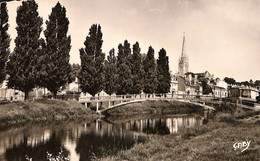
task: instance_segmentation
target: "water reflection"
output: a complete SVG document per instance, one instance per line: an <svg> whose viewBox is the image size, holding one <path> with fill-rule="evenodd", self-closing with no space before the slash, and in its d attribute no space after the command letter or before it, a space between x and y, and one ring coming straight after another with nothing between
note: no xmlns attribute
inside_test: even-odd
<svg viewBox="0 0 260 161"><path fill-rule="evenodd" d="M68 150L66 150L62 144L62 139L61 141L62 136L60 134L52 133L52 134L48 140L46 141L42 139L43 140L38 140L38 138L36 138L32 140L31 138L24 136L24 138L21 143L17 146L18 145L15 145L11 148L6 150L5 156L6 156L7 161L21 161L26 160L25 157L25 155L27 155L32 158L33 158L34 161L38 161L47 160L46 153L47 151L51 153L51 154L58 155L60 148L62 148L65 156L68 156Z"/></svg>
<svg viewBox="0 0 260 161"><path fill-rule="evenodd" d="M34 161L46 160L46 153L47 151L55 155L57 155L62 147L65 156L67 156L73 161L81 161L90 160L93 156L98 157L108 154L113 154L119 150L129 149L136 142L144 142L144 136L148 134L170 134L178 132L178 128L187 128L201 125L203 120L199 117L189 116L170 116L172 117L158 118L154 119L148 118L127 121L118 123L114 123L98 120L92 123L85 123L76 125L74 124L70 124L50 127L32 127L16 128L6 131L0 132L0 160L13 161L21 161L26 160L25 155L32 157Z"/></svg>
<svg viewBox="0 0 260 161"><path fill-rule="evenodd" d="M132 120L122 123L122 129L130 130L135 131L141 132L149 134L158 134L162 135L169 134L177 133L179 128L188 128L196 126L200 126L202 123L202 119L201 117L187 116L178 116L180 117L168 118L146 119Z"/></svg>

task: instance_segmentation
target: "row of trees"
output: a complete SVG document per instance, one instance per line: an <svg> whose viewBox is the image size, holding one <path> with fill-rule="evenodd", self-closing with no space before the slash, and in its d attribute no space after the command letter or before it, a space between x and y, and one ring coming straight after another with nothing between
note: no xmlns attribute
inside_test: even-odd
<svg viewBox="0 0 260 161"><path fill-rule="evenodd" d="M139 93L143 91L146 93L165 93L169 92L171 79L169 71L169 64L165 49L162 48L159 52L159 57L157 61L154 58L154 50L150 46L147 54L141 54L141 50L138 42L134 43L132 50L129 42L126 39L123 44L119 44L117 56L115 56L115 51L113 48L105 60L105 53L102 52L102 43L103 45L101 26L96 24L92 25L84 43L85 47L80 50L81 66L69 64L71 44L71 37L67 34L69 25L69 21L66 15L66 9L59 2L53 8L48 20L46 22L46 28L43 32L44 38L40 37L42 30L43 20L38 13L38 4L33 0L28 2L23 1L21 6L18 7L16 20L17 26L17 36L15 39L15 46L14 51L10 54L9 48L10 44L10 37L7 32L8 28L8 16L5 2L1 4L0 45L1 52L0 55L0 83L2 83L8 73L8 87L25 92L25 99L27 99L29 93L33 88L38 87L46 88L56 96L57 92L68 83L71 82L73 77L79 74L80 86L83 92L87 92L94 96L103 89L109 94L116 93L116 94Z"/></svg>
<svg viewBox="0 0 260 161"><path fill-rule="evenodd" d="M256 86L260 86L260 80L253 81L251 78L249 81L247 81L237 82L234 78L226 77L225 76L224 80L227 84L234 85L242 85L256 87Z"/></svg>
<svg viewBox="0 0 260 161"><path fill-rule="evenodd" d="M118 52L116 57L115 53L115 49L111 49L106 60L105 55L102 51L102 46L103 42L102 37L103 36L100 25L94 24L91 27L84 43L85 47L80 49L81 67L79 76L80 86L83 92L87 92L94 96L94 95L103 90L110 95L114 93L119 94L140 94L142 91L149 94L156 93L166 93L170 91L170 86L171 78L169 70L169 61L165 49L162 48L159 52L159 57L157 61L155 61L154 54L154 49L150 46L147 54L141 54L141 50L138 41L133 45L132 50L130 43L126 40L118 45Z"/></svg>
<svg viewBox="0 0 260 161"><path fill-rule="evenodd" d="M71 75L71 67L69 63L70 58L69 54L71 46L71 38L67 35L69 22L66 16L66 9L58 2L54 8L53 8L48 21L46 21L46 29L44 32L45 39L39 37L41 36L43 20L38 13L38 4L33 0L27 2L23 1L21 6L18 7L16 20L17 26L16 28L17 32L17 36L15 39L15 47L13 52L9 55L9 50L10 38L7 33L8 25L8 16L5 2L1 4L1 10L1 47L1 57L0 84L5 79L5 75L9 74L8 83L8 88L17 89L25 93L25 99L27 99L29 91L36 87L45 87L55 95L60 88L70 81ZM9 61L7 62L8 57L9 57Z"/></svg>

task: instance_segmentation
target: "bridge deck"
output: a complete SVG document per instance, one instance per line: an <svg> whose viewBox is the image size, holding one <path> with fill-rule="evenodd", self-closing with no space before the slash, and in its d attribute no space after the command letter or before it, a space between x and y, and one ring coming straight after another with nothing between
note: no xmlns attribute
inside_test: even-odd
<svg viewBox="0 0 260 161"><path fill-rule="evenodd" d="M134 103L147 101L158 100L174 100L182 102L190 103L196 105L202 106L204 109L215 110L212 106L205 105L205 101L212 99L212 97L206 97L208 96L198 99L200 100L195 99L196 97L197 96L193 96L189 95L189 96L181 94L182 95L162 94L155 94L151 95L143 94L133 94L131 95L122 95L110 96L90 97L81 97L79 100L80 103L84 103L87 108L88 103L94 103L98 104L96 105L97 112L104 112L111 109L121 106ZM104 109L99 111L99 103L103 103L101 102L109 102L108 106ZM254 107L252 107L240 104L235 104L239 107L247 109L254 110ZM115 103L116 101L118 104L111 106L110 105L111 102ZM260 107L257 108L260 109Z"/></svg>
<svg viewBox="0 0 260 161"><path fill-rule="evenodd" d="M144 102L148 100L132 100L134 101L119 103L121 104L114 105L102 110L100 110L100 113L104 112L111 109L125 105L130 104L141 102Z"/></svg>
<svg viewBox="0 0 260 161"><path fill-rule="evenodd" d="M207 105L194 102L188 101L189 100L174 99L144 99L140 100L135 100L127 102L125 102L115 105L99 111L101 113L102 113L108 110L119 107L125 105L135 103L147 101L158 100L174 100L182 102L189 103L196 105L198 105L204 108L204 109L215 110L213 107Z"/></svg>

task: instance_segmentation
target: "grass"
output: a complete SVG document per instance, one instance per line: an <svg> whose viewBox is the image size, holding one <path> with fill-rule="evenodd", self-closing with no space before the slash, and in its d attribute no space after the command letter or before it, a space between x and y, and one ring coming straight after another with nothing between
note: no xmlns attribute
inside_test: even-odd
<svg viewBox="0 0 260 161"><path fill-rule="evenodd" d="M201 106L195 105L189 103L176 101L170 101L164 100L166 101L148 101L137 103L130 104L118 107L107 111L105 115L110 116L122 117L143 115L158 114L167 114L194 113L203 112L203 108Z"/></svg>
<svg viewBox="0 0 260 161"><path fill-rule="evenodd" d="M99 116L95 114L91 109L87 109L76 101L71 100L67 101L59 100L38 100L33 102L27 101L29 102L14 102L10 103L0 104L0 129L7 128L11 126L22 125L28 123L54 123L61 122L66 120L73 121L92 119L99 117Z"/></svg>
<svg viewBox="0 0 260 161"><path fill-rule="evenodd" d="M233 125L221 122L211 122L206 125L204 125L198 128L191 129L187 129L180 132L180 138L172 135L162 136L150 136L145 143L137 144L132 148L125 151L121 151L114 156L108 156L104 158L100 158L100 160L108 161L115 160L129 160L127 161L143 160L201 160L256 160L260 158L260 124L256 127L253 125ZM249 149L242 153L238 150L234 151L233 147L233 143L245 141L252 141Z"/></svg>
<svg viewBox="0 0 260 161"><path fill-rule="evenodd" d="M145 143L135 144L131 149L119 152L115 155L111 156L107 156L99 159L104 161L123 160L131 161L140 160L175 160L179 161L186 160L200 160L204 161L213 160L234 160L238 161L251 160L259 160L260 156L260 123L259 116L260 112L255 112L245 111L230 104L226 103L214 104L215 109L216 107L215 117L206 121L207 123L199 127L180 129L178 135L166 135L162 136L154 135L149 135ZM242 142L244 141L251 141L250 147L245 151L241 153L241 149L234 151L233 145L237 142Z"/></svg>

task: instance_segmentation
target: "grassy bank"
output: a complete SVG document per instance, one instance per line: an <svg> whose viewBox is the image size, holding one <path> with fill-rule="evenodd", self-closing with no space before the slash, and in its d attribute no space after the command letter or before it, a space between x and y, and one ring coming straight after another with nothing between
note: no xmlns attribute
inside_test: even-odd
<svg viewBox="0 0 260 161"><path fill-rule="evenodd" d="M141 115L145 115L156 114L156 115L161 114L179 114L186 113L184 114L203 112L203 107L184 102L174 101L170 101L167 100L163 101L150 101L135 103L122 106L106 111L105 115L107 116L124 117L128 117Z"/></svg>
<svg viewBox="0 0 260 161"><path fill-rule="evenodd" d="M238 126L228 125L224 123L208 123L210 124L201 127L197 129L191 129L186 131L182 133L180 140L174 136L170 135L166 136L153 136L148 139L145 143L136 145L132 149L125 151L121 151L115 156L110 156L101 159L109 161L114 160L179 160L242 160L240 161L249 160L256 160L260 158L260 126L246 125ZM243 152L242 154L240 150L233 151L233 144L237 142L247 141L251 141L250 148Z"/></svg>
<svg viewBox="0 0 260 161"><path fill-rule="evenodd" d="M100 158L100 160L108 161L115 160L166 160L213 160L234 160L238 161L251 160L259 160L260 156L260 112L247 111L225 103L218 105L214 119L209 119L206 124L196 128L180 129L177 135L166 135L162 136L156 135L149 135L145 143L137 144L128 150L119 152L114 156L108 156L104 158ZM251 141L249 148L242 153L240 149L234 150L233 145L238 142L242 142L245 141Z"/></svg>
<svg viewBox="0 0 260 161"><path fill-rule="evenodd" d="M0 104L0 129L9 128L7 127L21 125L28 123L55 123L67 120L69 121L90 120L94 119L101 116L95 114L91 109L87 109L76 101L70 100L71 101L55 100L39 100L32 102L14 102L10 103Z"/></svg>

